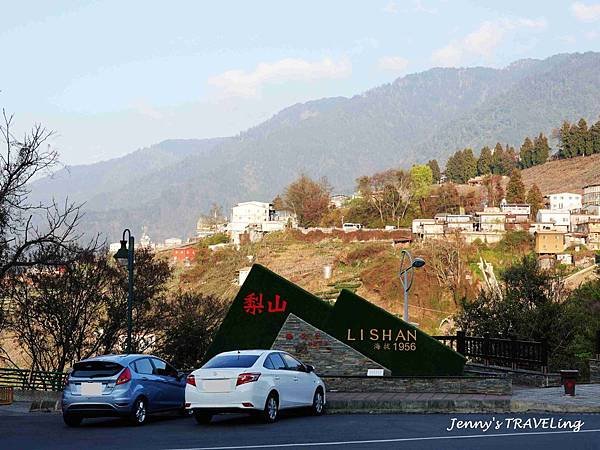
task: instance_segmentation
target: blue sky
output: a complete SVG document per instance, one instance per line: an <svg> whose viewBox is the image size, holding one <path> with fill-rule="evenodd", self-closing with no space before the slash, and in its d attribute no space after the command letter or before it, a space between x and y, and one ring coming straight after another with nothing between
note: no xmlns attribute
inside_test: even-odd
<svg viewBox="0 0 600 450"><path fill-rule="evenodd" d="M439 66L457 67L481 65L501 68L521 58L543 58L560 52L600 51L600 1L489 1L445 0L283 1L111 1L93 2L58 0L51 2L10 1L3 6L0 33L2 69L0 76L0 106L15 114L17 127L21 130L38 121L57 133L52 142L66 164L90 163L120 155L168 138L201 138L235 134L266 119L290 104L328 96L351 96L404 75Z"/></svg>

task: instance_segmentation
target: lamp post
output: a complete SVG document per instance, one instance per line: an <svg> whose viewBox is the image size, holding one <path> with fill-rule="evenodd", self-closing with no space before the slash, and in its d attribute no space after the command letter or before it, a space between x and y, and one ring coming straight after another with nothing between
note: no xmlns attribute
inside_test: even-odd
<svg viewBox="0 0 600 450"><path fill-rule="evenodd" d="M402 255L401 260L399 277L403 285L404 293L404 309L403 320L407 322L409 321L408 294L413 282L414 274L414 268L419 268L425 266L425 260L419 257L413 258L411 254L406 250L402 250ZM405 259L409 264L405 266ZM410 281L408 276L410 272Z"/></svg>
<svg viewBox="0 0 600 450"><path fill-rule="evenodd" d="M134 294L133 287L134 254L134 238L129 229L124 229L122 239L120 242L121 248L115 253L114 258L121 267L127 267L128 271L128 286L127 309L127 353L132 353L132 307ZM126 241L126 234L128 235L128 242Z"/></svg>

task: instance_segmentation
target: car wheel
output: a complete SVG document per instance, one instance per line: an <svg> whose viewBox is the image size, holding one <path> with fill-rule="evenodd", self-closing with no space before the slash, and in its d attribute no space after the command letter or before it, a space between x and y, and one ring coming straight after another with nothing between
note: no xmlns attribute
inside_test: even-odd
<svg viewBox="0 0 600 450"><path fill-rule="evenodd" d="M81 416L72 414L63 414L63 420L66 425L70 427L76 427L80 425L82 421L83 418Z"/></svg>
<svg viewBox="0 0 600 450"><path fill-rule="evenodd" d="M194 417L196 420L198 424L205 425L210 423L212 419L212 415L206 412L194 411Z"/></svg>
<svg viewBox="0 0 600 450"><path fill-rule="evenodd" d="M276 393L270 393L266 400L264 409L262 414L262 418L264 422L269 423L273 423L278 419L279 411L278 399Z"/></svg>
<svg viewBox="0 0 600 450"><path fill-rule="evenodd" d="M314 395L313 399L313 403L311 409L312 414L316 416L319 416L324 414L325 410L325 403L323 391L321 389L317 389Z"/></svg>
<svg viewBox="0 0 600 450"><path fill-rule="evenodd" d="M147 402L142 398L138 398L134 403L133 407L131 412L130 419L133 425L139 426L143 425L146 421L148 415L147 406Z"/></svg>

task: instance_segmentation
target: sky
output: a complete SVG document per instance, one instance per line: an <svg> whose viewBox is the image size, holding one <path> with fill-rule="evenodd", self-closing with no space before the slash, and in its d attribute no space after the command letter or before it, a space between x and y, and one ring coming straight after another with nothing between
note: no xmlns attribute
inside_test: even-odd
<svg viewBox="0 0 600 450"><path fill-rule="evenodd" d="M234 135L263 121L289 105L323 97L352 96L405 75L437 67L487 66L501 68L520 58L543 58L563 52L600 51L600 1L469 0L352 0L126 1L6 1L1 9L0 25L0 106L15 116L15 131L22 133L35 122L56 132L51 142L65 164L87 164L116 157L169 138L199 138Z"/></svg>

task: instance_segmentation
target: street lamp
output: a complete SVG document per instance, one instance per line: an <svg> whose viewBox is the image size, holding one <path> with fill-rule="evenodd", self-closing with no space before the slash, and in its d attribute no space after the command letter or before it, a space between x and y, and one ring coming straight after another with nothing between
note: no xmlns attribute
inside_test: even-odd
<svg viewBox="0 0 600 450"><path fill-rule="evenodd" d="M402 250L402 255L399 274L401 282L402 282L404 291L404 308L403 321L409 322L408 296L408 293L412 285L414 274L414 268L419 268L425 266L425 260L419 257L413 258L411 254L406 250ZM409 263L405 268L405 258ZM407 277L410 272L410 281Z"/></svg>
<svg viewBox="0 0 600 450"><path fill-rule="evenodd" d="M134 254L134 236L132 236L129 229L124 229L122 239L120 242L121 248L115 253L114 258L121 267L127 267L128 271L128 286L127 309L127 352L128 354L132 352L132 307L134 294L133 287ZM126 233L128 236L128 245L127 247Z"/></svg>

